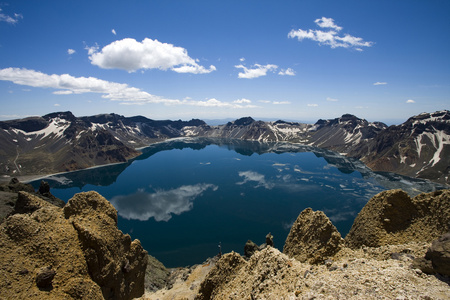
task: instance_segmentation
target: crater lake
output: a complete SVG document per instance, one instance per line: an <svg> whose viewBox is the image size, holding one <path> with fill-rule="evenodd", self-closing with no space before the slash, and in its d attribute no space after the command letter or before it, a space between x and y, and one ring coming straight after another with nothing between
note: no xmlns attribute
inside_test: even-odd
<svg viewBox="0 0 450 300"><path fill-rule="evenodd" d="M305 207L324 211L343 236L347 234L357 214L370 198L383 190L401 188L413 196L422 192L430 192L445 187L431 182L388 173L373 172L361 162L327 150L291 143L262 143L251 141L198 138L172 139L141 149L142 155L129 162L50 176L44 179L50 184L52 194L67 202L75 193L94 190L110 201L118 211L118 225L121 230L140 240L144 248L167 267L181 267L200 263L219 252L219 244L223 253L234 251L242 253L245 244L249 239L258 244L263 244L269 231L274 237L274 246L281 251L292 224ZM40 180L32 182L35 188L39 188Z"/></svg>

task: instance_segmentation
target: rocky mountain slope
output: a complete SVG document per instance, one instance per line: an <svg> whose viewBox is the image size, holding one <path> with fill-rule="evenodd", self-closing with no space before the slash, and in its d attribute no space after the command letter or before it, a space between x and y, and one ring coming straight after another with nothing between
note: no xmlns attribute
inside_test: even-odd
<svg viewBox="0 0 450 300"><path fill-rule="evenodd" d="M148 145L154 142L181 136L181 129L185 126L201 126L205 123L196 119L189 122L177 121L155 121L142 117L127 118L113 114L77 118L71 112L61 112L46 115L42 117L33 117L17 120L0 122L0 172L5 175L13 175L46 174L70 171L101 165L124 162L141 154L136 148Z"/></svg>
<svg viewBox="0 0 450 300"><path fill-rule="evenodd" d="M366 163L370 168L376 171L387 171L394 172L413 177L429 179L435 181L450 184L450 111L442 111L433 113L424 113L410 118L405 122L397 126L392 126L382 131L373 139L362 145L356 150L349 152L349 155L359 159Z"/></svg>
<svg viewBox="0 0 450 300"><path fill-rule="evenodd" d="M361 160L374 170L392 172L412 177L423 178L446 184L450 184L450 112L445 110L440 112L426 113L412 117L403 124L389 127L379 122L372 122L347 114L335 119L320 120L313 124L278 121L274 122L257 121L249 117L239 119L223 125L211 126L200 120L182 121L155 121L141 116L127 117L114 114L108 114L77 118L69 112L48 114L47 116L0 122L0 173L6 175L45 174L81 169L94 166L118 162L123 162L140 154L136 149L171 138L186 137L201 137L257 141L262 143L283 142L297 143L332 150Z"/></svg>

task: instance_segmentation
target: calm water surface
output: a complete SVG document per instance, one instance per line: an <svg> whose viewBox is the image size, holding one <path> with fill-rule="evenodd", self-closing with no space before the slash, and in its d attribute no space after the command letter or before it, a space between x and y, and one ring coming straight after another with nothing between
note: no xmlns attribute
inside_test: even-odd
<svg viewBox="0 0 450 300"><path fill-rule="evenodd" d="M67 202L75 193L93 190L97 191L112 203L118 211L120 229L141 241L144 248L168 267L184 266L199 263L218 253L218 244L221 243L223 252L235 251L242 253L244 245L249 238L260 245L264 242L266 233L273 233L275 246L281 250L290 228L301 211L307 207L324 211L343 236L348 232L358 212L373 195L390 188L402 188L413 194L435 190L440 186L423 181L386 173L374 173L357 161L345 158L336 153L315 148L284 143L276 144L262 144L255 142L231 141L204 139L185 139L166 142L143 149L143 155L128 163L63 174L45 179L51 184L53 194ZM39 182L33 182L34 187L39 187Z"/></svg>

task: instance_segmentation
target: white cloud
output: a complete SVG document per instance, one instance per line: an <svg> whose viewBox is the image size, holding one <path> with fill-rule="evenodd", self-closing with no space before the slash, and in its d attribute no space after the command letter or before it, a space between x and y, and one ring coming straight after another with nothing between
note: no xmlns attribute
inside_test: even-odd
<svg viewBox="0 0 450 300"><path fill-rule="evenodd" d="M327 45L333 48L343 47L344 48L352 48L358 51L364 50L360 47L371 47L373 44L373 42L365 42L362 38L349 35L350 34L339 35L338 32L342 30L342 28L334 24L334 19L322 17L321 19L314 20L319 27L324 28L332 28L328 31L316 30L308 29L310 30L304 30L300 29L296 30L291 30L288 35L289 38L297 38L300 42L304 39L310 39L317 42L321 45Z"/></svg>
<svg viewBox="0 0 450 300"><path fill-rule="evenodd" d="M115 35L117 35L116 31L114 30L116 29L112 29L111 32Z"/></svg>
<svg viewBox="0 0 450 300"><path fill-rule="evenodd" d="M77 52L73 49L68 49L67 51L68 55L72 55L73 54Z"/></svg>
<svg viewBox="0 0 450 300"><path fill-rule="evenodd" d="M269 64L265 65L255 64L254 63L253 68L249 69L243 65L236 65L235 68L242 69L243 69L244 73L240 72L238 75L238 78L242 78L251 79L256 78L267 75L267 72L271 71L274 72L278 67L277 65Z"/></svg>
<svg viewBox="0 0 450 300"><path fill-rule="evenodd" d="M146 38L141 42L131 38L124 39L115 41L99 50L99 46L90 47L86 47L92 64L105 69L122 69L130 72L134 72L140 69L150 69L171 70L181 73L187 73L200 74L209 73L216 70L215 66L211 65L208 69L198 64L198 60L189 57L186 49L166 43L162 43L157 40Z"/></svg>
<svg viewBox="0 0 450 300"><path fill-rule="evenodd" d="M405 102L410 104L411 103L415 103L415 101L411 99L410 99Z"/></svg>
<svg viewBox="0 0 450 300"><path fill-rule="evenodd" d="M250 103L253 101L244 98L243 99L239 99L232 102L235 103L242 104L245 103Z"/></svg>
<svg viewBox="0 0 450 300"><path fill-rule="evenodd" d="M336 102L339 100L337 99L332 98L328 97L327 97L326 100L332 102Z"/></svg>
<svg viewBox="0 0 450 300"><path fill-rule="evenodd" d="M61 105L57 103L54 104L55 107L59 107Z"/></svg>
<svg viewBox="0 0 450 300"><path fill-rule="evenodd" d="M73 91L69 90L60 90L53 92L53 94L58 95L69 95L74 93Z"/></svg>
<svg viewBox="0 0 450 300"><path fill-rule="evenodd" d="M23 19L23 16L20 14L14 13L14 16L10 16L3 13L1 13L2 9L0 8L0 21L6 22L10 24L15 24L20 20L18 19Z"/></svg>
<svg viewBox="0 0 450 300"><path fill-rule="evenodd" d="M4 69L0 69L0 80L6 81L10 81L16 84L34 87L58 89L52 94L60 95L64 95L88 93L97 93L104 94L100 97L114 101L119 101L123 104L130 105L142 105L152 103L170 105L182 105L206 107L215 107L237 109L257 108L259 106L251 105L251 100L245 99L239 99L232 102L224 102L213 98L203 101L192 100L191 98L186 98L182 100L174 99L166 99L162 97L150 94L140 89L121 83L111 82L92 77L74 77L68 74L59 75L55 74L49 75L38 71L16 68L8 68Z"/></svg>
<svg viewBox="0 0 450 300"><path fill-rule="evenodd" d="M164 104L182 103L178 100L164 99L160 97L152 95L139 89L121 83L111 82L92 77L74 77L68 74L57 75L55 74L50 75L40 72L32 70L16 68L8 68L4 69L0 69L0 80L9 81L17 84L35 87L59 89L53 93L58 95L69 94L94 93L101 93L103 98L118 101L149 103L166 103Z"/></svg>
<svg viewBox="0 0 450 300"><path fill-rule="evenodd" d="M266 100L258 100L258 102L264 103L268 103L266 104L271 103L272 103L272 101Z"/></svg>
<svg viewBox="0 0 450 300"><path fill-rule="evenodd" d="M307 104L308 107L317 107L320 105L316 104Z"/></svg>
<svg viewBox="0 0 450 300"><path fill-rule="evenodd" d="M342 27L340 27L335 24L334 23L334 19L330 18L328 18L322 17L321 19L317 19L314 21L319 27L324 28L332 28L338 31L342 30Z"/></svg>
<svg viewBox="0 0 450 300"><path fill-rule="evenodd" d="M236 100L230 103L231 102L225 102L218 100L214 98L212 98L205 101L185 100L183 100L181 104L189 105L193 106L212 107L233 108L255 108L259 106L248 104L252 102L251 101L246 99Z"/></svg>
<svg viewBox="0 0 450 300"><path fill-rule="evenodd" d="M282 75L295 76L296 75L295 71L291 68L289 68L285 70L284 69L280 70L280 73L279 71L278 75Z"/></svg>
<svg viewBox="0 0 450 300"><path fill-rule="evenodd" d="M245 61L245 58L243 57L239 59L242 63L243 62Z"/></svg>
<svg viewBox="0 0 450 300"><path fill-rule="evenodd" d="M98 51L99 50L99 46L100 45L96 44L95 45L90 47L86 45L85 47L85 51L86 50L88 51L88 55L92 55Z"/></svg>
<svg viewBox="0 0 450 300"><path fill-rule="evenodd" d="M374 83L372 84L376 86L381 85L387 85L387 82L376 82Z"/></svg>
<svg viewBox="0 0 450 300"><path fill-rule="evenodd" d="M275 105L282 105L291 104L291 102L287 101L273 101L272 103Z"/></svg>

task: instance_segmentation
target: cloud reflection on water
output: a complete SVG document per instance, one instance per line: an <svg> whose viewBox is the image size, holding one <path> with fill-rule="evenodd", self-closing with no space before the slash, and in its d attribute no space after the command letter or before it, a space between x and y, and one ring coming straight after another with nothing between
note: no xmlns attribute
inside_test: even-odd
<svg viewBox="0 0 450 300"><path fill-rule="evenodd" d="M238 182L235 184L242 185L250 181L256 182L257 184L254 188L263 187L267 189L272 189L275 185L274 183L268 182L265 180L265 176L264 175L257 172L251 171L241 171L243 172L239 172L239 176L244 178L242 182Z"/></svg>
<svg viewBox="0 0 450 300"><path fill-rule="evenodd" d="M131 219L145 221L153 217L157 222L162 221L168 221L172 218L172 214L179 215L192 209L193 207L193 200L209 189L216 191L218 186L211 184L201 183L194 185L186 185L170 190L157 190L152 193L147 192L143 189L138 189L138 191L132 194L126 195L120 195L113 197L110 201L117 210L119 215L126 219Z"/></svg>

